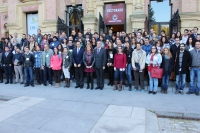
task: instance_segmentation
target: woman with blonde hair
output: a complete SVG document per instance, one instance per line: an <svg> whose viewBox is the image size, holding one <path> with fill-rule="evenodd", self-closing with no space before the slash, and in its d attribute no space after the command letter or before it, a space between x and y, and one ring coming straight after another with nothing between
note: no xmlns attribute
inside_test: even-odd
<svg viewBox="0 0 200 133"><path fill-rule="evenodd" d="M162 93L168 94L167 93L167 92L169 81L170 76L174 66L174 61L172 57L172 55L169 48L165 47L163 51L162 58L162 62L161 66L163 69L162 84L161 94Z"/></svg>

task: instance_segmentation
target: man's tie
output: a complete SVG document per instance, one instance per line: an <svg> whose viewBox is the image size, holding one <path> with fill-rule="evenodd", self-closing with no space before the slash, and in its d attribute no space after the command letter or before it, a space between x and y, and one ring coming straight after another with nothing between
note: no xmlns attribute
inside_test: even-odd
<svg viewBox="0 0 200 133"><path fill-rule="evenodd" d="M77 55L79 52L79 48L77 48Z"/></svg>
<svg viewBox="0 0 200 133"><path fill-rule="evenodd" d="M100 50L99 48L98 51L98 55L100 51Z"/></svg>

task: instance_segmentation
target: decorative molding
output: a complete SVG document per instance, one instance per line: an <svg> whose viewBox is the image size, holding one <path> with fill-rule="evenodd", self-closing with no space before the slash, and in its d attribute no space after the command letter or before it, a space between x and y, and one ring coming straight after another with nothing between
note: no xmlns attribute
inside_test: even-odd
<svg viewBox="0 0 200 133"><path fill-rule="evenodd" d="M0 6L0 13L7 12L8 12L8 6L6 5L2 6Z"/></svg>
<svg viewBox="0 0 200 133"><path fill-rule="evenodd" d="M38 0L19 0L24 3L27 2L31 2L36 1Z"/></svg>

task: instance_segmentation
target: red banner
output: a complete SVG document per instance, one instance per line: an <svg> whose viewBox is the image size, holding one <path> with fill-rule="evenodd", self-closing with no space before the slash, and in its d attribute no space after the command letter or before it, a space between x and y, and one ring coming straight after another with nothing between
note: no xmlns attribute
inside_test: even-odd
<svg viewBox="0 0 200 133"><path fill-rule="evenodd" d="M118 3L114 4L107 4L105 5L104 16L104 23L107 25L120 24L124 24L125 22L126 9L125 8L125 3Z"/></svg>

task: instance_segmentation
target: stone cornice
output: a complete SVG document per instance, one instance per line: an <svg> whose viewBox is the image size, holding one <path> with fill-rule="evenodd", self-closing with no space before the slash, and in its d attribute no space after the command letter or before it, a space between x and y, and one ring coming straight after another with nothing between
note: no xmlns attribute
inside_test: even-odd
<svg viewBox="0 0 200 133"><path fill-rule="evenodd" d="M8 5L2 5L4 6L0 6L0 13L7 12L8 12Z"/></svg>
<svg viewBox="0 0 200 133"><path fill-rule="evenodd" d="M27 2L31 2L36 1L38 0L19 0L24 3Z"/></svg>
<svg viewBox="0 0 200 133"><path fill-rule="evenodd" d="M133 21L144 21L146 19L147 15L145 14L134 14L129 16L132 22Z"/></svg>

